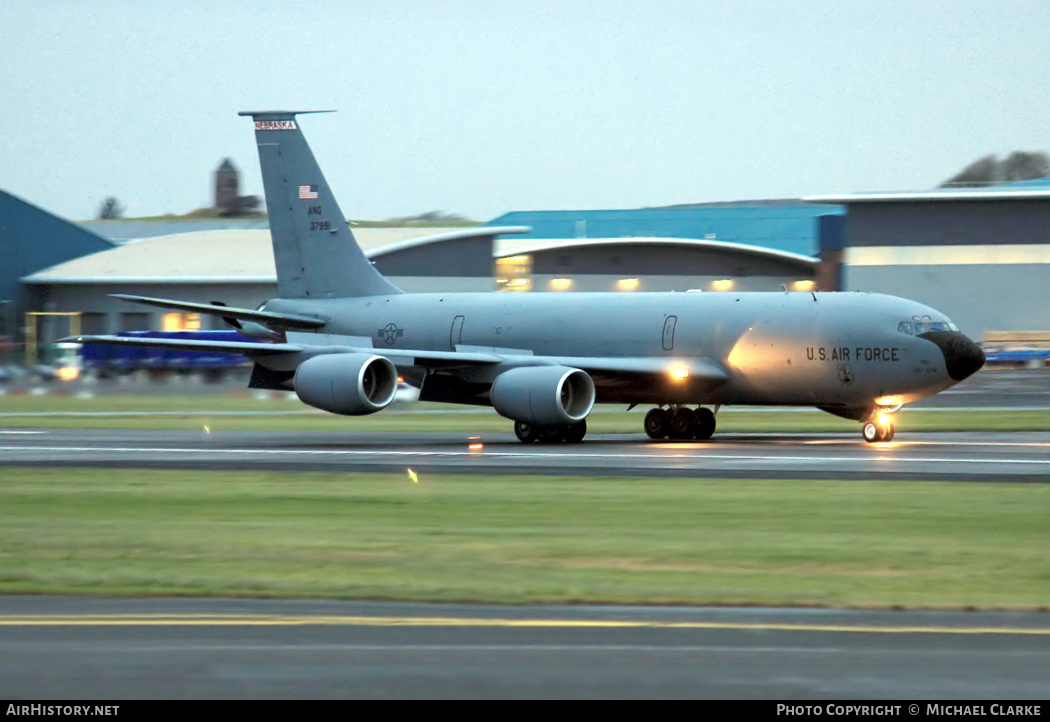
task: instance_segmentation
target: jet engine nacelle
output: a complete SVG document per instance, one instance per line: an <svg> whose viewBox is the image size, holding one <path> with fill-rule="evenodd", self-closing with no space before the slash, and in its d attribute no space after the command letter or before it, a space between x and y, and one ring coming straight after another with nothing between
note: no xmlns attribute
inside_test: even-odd
<svg viewBox="0 0 1050 722"><path fill-rule="evenodd" d="M532 366L512 369L499 375L493 384L491 394L493 406L498 413L513 420L540 426L567 425L583 420L592 410L595 400L595 388L592 378L582 370L561 366Z"/></svg>
<svg viewBox="0 0 1050 722"><path fill-rule="evenodd" d="M397 371L393 364L383 357L360 353L316 355L300 364L296 370L293 383L299 399L309 405L333 413L345 415L364 415L376 412L386 407L394 398L397 388Z"/></svg>

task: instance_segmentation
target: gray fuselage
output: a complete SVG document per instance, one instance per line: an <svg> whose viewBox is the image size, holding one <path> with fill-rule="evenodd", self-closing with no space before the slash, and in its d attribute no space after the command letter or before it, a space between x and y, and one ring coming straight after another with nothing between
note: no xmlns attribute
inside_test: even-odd
<svg viewBox="0 0 1050 722"><path fill-rule="evenodd" d="M889 407L933 394L957 383L948 373L945 356L935 342L899 331L900 323L922 318L947 323L945 315L919 303L887 295L860 293L686 293L489 293L411 294L334 299L276 299L266 304L267 311L312 314L326 319L324 333L369 338L377 351L394 352L400 349L447 351L470 347L520 350L524 354L564 357L703 359L723 368L729 380L714 385L701 378L642 384L624 382L623 375L594 375L599 402L675 404L727 404L856 406L875 403Z"/></svg>

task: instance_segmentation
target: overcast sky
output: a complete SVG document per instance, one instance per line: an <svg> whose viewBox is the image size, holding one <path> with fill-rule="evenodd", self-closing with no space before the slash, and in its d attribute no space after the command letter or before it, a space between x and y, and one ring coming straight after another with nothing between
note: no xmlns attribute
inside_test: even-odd
<svg viewBox="0 0 1050 722"><path fill-rule="evenodd" d="M244 109L338 109L338 114L304 117L301 125L347 217L379 219L437 209L485 221L510 210L618 208L857 191L926 189L936 185L982 155L1050 149L1050 4L1044 0L855 2L829 1L513 1L493 0L371 2L89 1L0 2L0 188L73 220L92 218L104 196L118 196L131 216L186 212L211 204L212 173L225 156L241 168L242 194L263 194L250 121L235 114Z"/></svg>

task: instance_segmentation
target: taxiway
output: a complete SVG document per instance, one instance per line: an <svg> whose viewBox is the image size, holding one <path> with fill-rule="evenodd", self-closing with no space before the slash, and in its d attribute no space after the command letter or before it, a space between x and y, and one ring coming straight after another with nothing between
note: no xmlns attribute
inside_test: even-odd
<svg viewBox="0 0 1050 722"><path fill-rule="evenodd" d="M292 698L571 698L958 699L1047 699L1050 689L1045 670L1050 664L1050 620L1041 613L605 607L510 607L311 601L167 599L110 600L29 596L0 598L0 697L29 699Z"/></svg>

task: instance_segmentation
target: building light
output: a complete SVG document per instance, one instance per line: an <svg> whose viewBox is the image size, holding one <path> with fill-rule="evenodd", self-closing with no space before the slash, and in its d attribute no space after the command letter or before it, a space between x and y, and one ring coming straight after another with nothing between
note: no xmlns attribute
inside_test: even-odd
<svg viewBox="0 0 1050 722"><path fill-rule="evenodd" d="M550 290L555 291L567 291L572 287L573 281L569 278L554 278L549 283Z"/></svg>
<svg viewBox="0 0 1050 722"><path fill-rule="evenodd" d="M635 291L639 288L640 282L638 278L627 278L618 280L616 284L617 291Z"/></svg>
<svg viewBox="0 0 1050 722"><path fill-rule="evenodd" d="M161 330L166 332L179 331L193 331L200 330L201 326L200 314L194 313L185 313L171 312L163 314L161 321Z"/></svg>
<svg viewBox="0 0 1050 722"><path fill-rule="evenodd" d="M734 281L731 279L723 279L719 280L712 281L712 291L722 292L729 291L734 287Z"/></svg>
<svg viewBox="0 0 1050 722"><path fill-rule="evenodd" d="M57 369L55 373L60 380L68 382L76 380L80 373L80 369L74 366L64 366Z"/></svg>
<svg viewBox="0 0 1050 722"><path fill-rule="evenodd" d="M497 290L508 291L525 291L529 290L532 267L532 257L528 255L519 255L495 259L495 273L497 280Z"/></svg>

